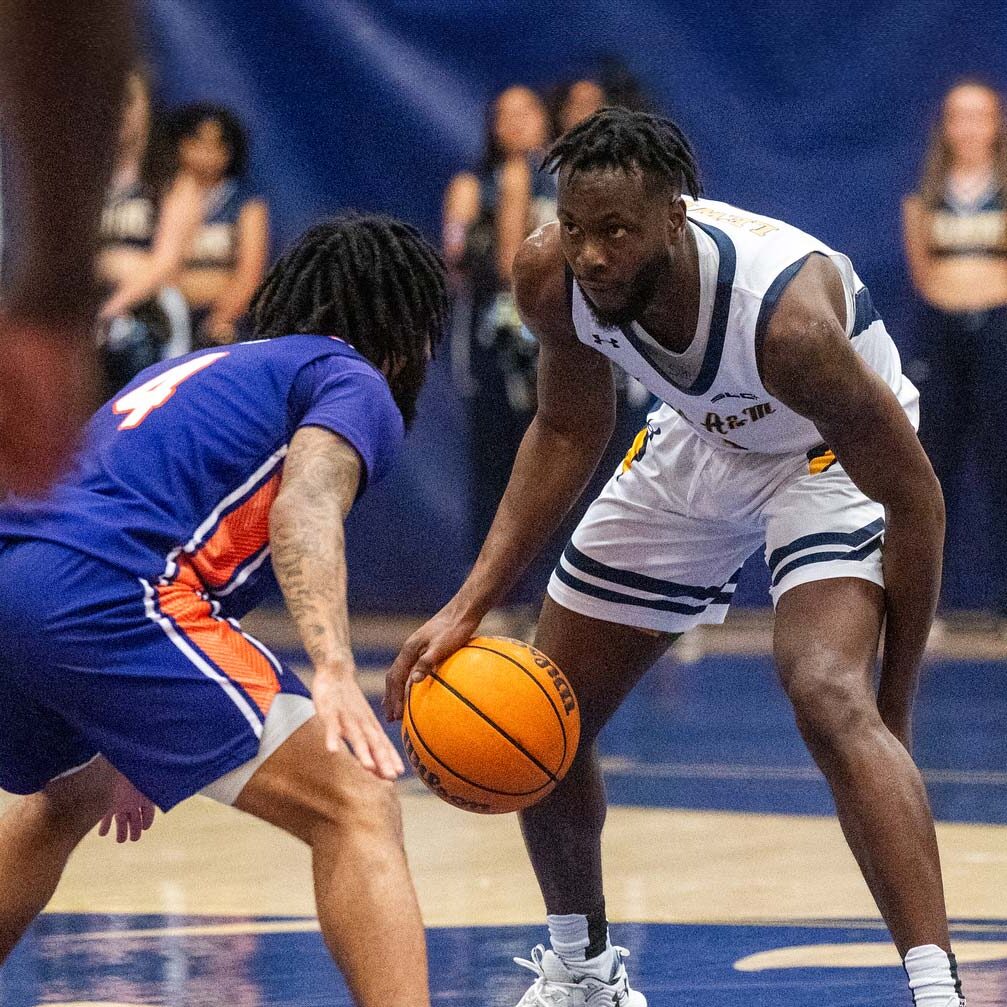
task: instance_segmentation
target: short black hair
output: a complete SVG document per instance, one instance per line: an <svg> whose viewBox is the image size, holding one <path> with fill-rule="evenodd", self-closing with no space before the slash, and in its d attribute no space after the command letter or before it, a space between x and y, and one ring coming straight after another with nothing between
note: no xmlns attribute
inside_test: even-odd
<svg viewBox="0 0 1007 1007"><path fill-rule="evenodd" d="M386 374L407 426L414 419L416 399L424 380L428 361L442 337L447 308L445 269L441 258L413 226L385 215L347 213L310 227L276 262L254 295L250 308L255 338L270 338L293 334L317 334L341 337Z"/></svg>
<svg viewBox="0 0 1007 1007"><path fill-rule="evenodd" d="M214 122L219 125L224 145L229 152L229 161L224 173L226 177L244 177L248 169L248 142L246 130L234 112L227 107L206 102L199 102L183 106L172 112L168 118L168 130L174 153L177 158L177 144L184 138L194 137L203 123Z"/></svg>
<svg viewBox="0 0 1007 1007"><path fill-rule="evenodd" d="M660 178L680 192L698 198L702 191L696 159L691 146L679 127L670 119L650 113L606 106L571 129L554 143L543 161L542 168L553 174L568 168L571 173L600 169L618 169L628 173L639 171Z"/></svg>

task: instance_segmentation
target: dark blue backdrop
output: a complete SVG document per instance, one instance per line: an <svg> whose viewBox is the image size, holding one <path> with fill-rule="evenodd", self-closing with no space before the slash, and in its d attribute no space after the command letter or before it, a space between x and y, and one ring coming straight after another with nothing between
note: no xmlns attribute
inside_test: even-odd
<svg viewBox="0 0 1007 1007"><path fill-rule="evenodd" d="M254 170L272 205L277 239L282 244L318 215L346 206L387 211L410 219L436 238L442 189L450 175L478 157L486 101L510 82L546 85L586 71L602 53L622 56L661 108L678 119L696 146L709 195L792 221L851 255L905 353L912 354L914 308L900 250L899 197L912 187L930 121L942 90L959 75L979 73L998 85L1007 83L1007 13L987 2L724 3L588 0L550 4L520 0L286 0L269 4L234 0L147 0L151 54L162 94L169 103L208 97L239 109L252 131ZM422 417L394 477L367 497L351 528L351 578L355 604L362 609L426 610L446 599L462 577L468 490L462 412L441 368L423 399ZM983 572L987 509L976 502L963 518L968 524L947 574L947 597L951 602L974 608L987 599L991 581ZM741 595L749 601L765 601L763 576L756 570Z"/></svg>

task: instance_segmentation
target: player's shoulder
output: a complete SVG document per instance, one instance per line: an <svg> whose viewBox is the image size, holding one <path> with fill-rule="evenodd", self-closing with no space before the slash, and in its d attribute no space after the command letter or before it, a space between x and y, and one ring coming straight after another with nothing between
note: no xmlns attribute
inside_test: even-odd
<svg viewBox="0 0 1007 1007"><path fill-rule="evenodd" d="M538 336L568 335L572 329L570 318L568 285L566 261L561 246L559 221L552 221L535 230L520 246L513 265L513 282L514 294L521 317Z"/></svg>

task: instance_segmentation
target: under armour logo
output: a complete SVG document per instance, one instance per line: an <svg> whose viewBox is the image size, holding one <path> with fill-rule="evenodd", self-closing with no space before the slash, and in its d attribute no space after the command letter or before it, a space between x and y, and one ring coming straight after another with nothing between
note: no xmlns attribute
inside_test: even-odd
<svg viewBox="0 0 1007 1007"><path fill-rule="evenodd" d="M620 344L615 338L604 338L597 334L593 334L592 337L595 343L600 346L604 343L608 343L614 348L618 348Z"/></svg>

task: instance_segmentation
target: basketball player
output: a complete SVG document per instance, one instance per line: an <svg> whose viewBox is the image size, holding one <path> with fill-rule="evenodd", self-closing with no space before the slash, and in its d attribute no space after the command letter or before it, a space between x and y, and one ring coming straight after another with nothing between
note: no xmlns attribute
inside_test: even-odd
<svg viewBox="0 0 1007 1007"><path fill-rule="evenodd" d="M76 468L47 498L0 508L0 787L26 796L0 820L0 961L50 899L71 850L98 821L114 813L135 839L148 821L145 798L165 810L200 792L274 824L311 845L321 931L359 1006L412 1007L429 1004L423 931L402 845L398 805L391 784L404 767L356 682L348 628L343 521L361 491L385 474L408 426L445 313L445 281L441 260L410 226L385 217L345 217L311 228L268 274L252 305L257 341L201 352L147 369L93 417ZM314 669L312 694L236 621L270 589L274 573ZM374 933L396 949L379 968L373 968Z"/></svg>
<svg viewBox="0 0 1007 1007"><path fill-rule="evenodd" d="M126 73L132 62L132 4L124 0L1 0L0 5L0 130L2 134L2 294L0 312L0 492L41 492L51 484L75 446L79 429L96 404L93 323L100 293L94 274L99 218L117 136Z"/></svg>
<svg viewBox="0 0 1007 1007"><path fill-rule="evenodd" d="M520 1004L604 1004L643 1007L645 998L629 988L620 950L608 941L599 851L606 802L593 739L632 687L678 635L696 625L723 621L744 559L764 545L776 611L773 653L804 739L831 786L844 833L903 957L918 1007L958 1007L959 989L949 942L937 845L923 784L909 752L912 701L939 587L944 514L940 488L916 437L917 391L902 375L897 352L848 258L785 223L699 197L697 169L689 144L672 121L611 108L597 113L556 142L546 162L559 176L559 219L528 238L514 263L516 295L524 320L541 340L540 402L489 535L471 575L451 602L409 640L389 674L386 710L398 718L406 682L420 679L470 636L579 495L608 438L613 422L612 361L631 373L663 402L573 536L551 580L535 643L567 673L582 704L583 730L579 758L553 795L521 816L524 836L547 906L552 949L532 952L536 982ZM874 696L873 676L882 624L887 626L880 692Z"/></svg>

